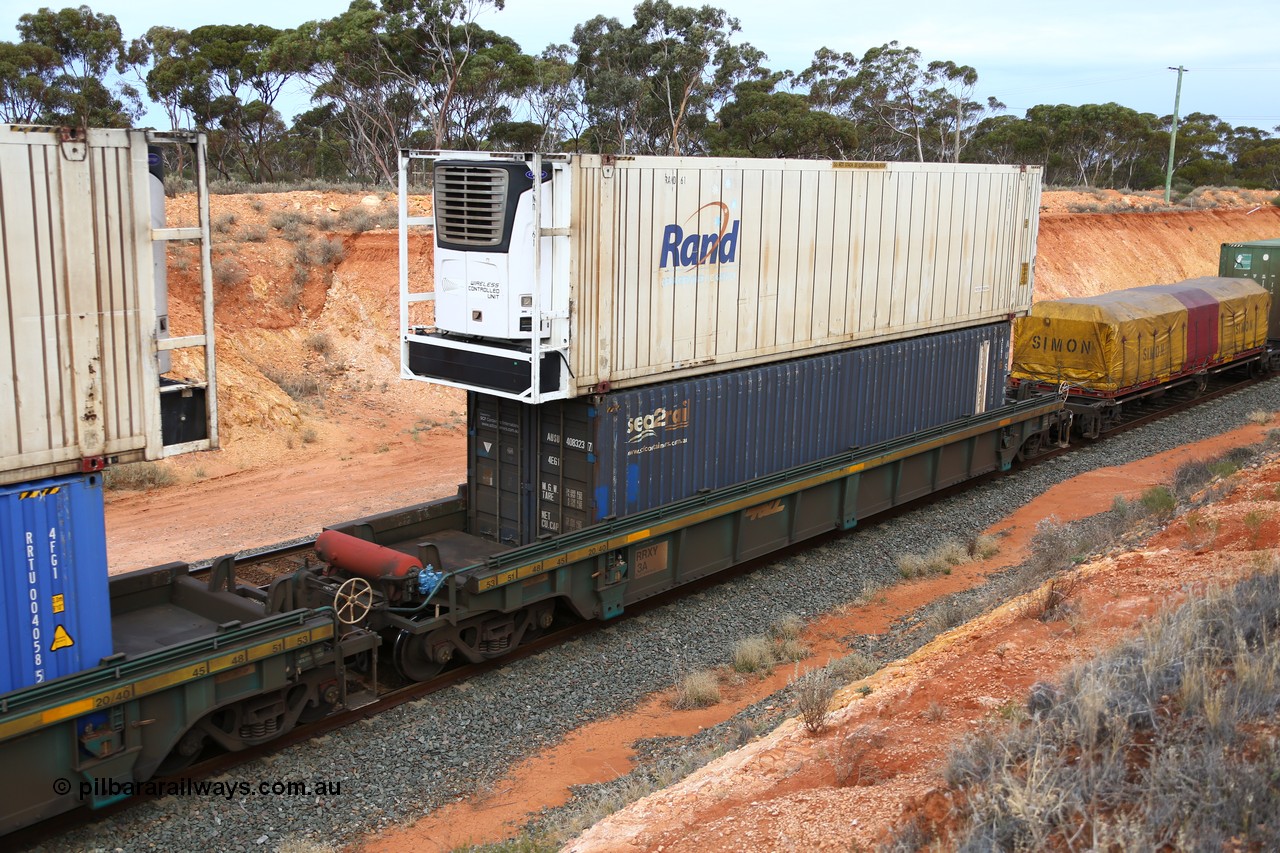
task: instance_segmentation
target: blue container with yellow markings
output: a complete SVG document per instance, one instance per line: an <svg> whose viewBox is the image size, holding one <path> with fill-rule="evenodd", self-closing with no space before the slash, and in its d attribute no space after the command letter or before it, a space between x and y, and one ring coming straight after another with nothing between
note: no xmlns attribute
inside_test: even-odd
<svg viewBox="0 0 1280 853"><path fill-rule="evenodd" d="M0 643L0 694L86 670L113 653L108 586L102 474L95 473L34 481L0 488Z"/></svg>

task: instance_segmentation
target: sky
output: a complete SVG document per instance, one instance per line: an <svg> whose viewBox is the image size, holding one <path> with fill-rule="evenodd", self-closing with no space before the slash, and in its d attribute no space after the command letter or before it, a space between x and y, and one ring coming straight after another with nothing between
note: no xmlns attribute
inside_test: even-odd
<svg viewBox="0 0 1280 853"><path fill-rule="evenodd" d="M709 0L740 20L739 38L766 52L771 70L803 70L819 47L860 55L891 40L920 49L924 63L937 59L970 65L978 71L977 100L995 96L1017 117L1036 104L1114 103L1163 116L1173 112L1178 74L1169 67L1185 66L1178 114L1213 113L1234 126L1253 126L1272 131L1280 124L1280 57L1273 46L1277 35L1274 0L1074 0L1051 9L1039 4L990 0L915 0L898 4L865 0ZM217 3L158 3L153 0L81 0L28 3L0 0L0 40L15 40L18 17L46 5L55 8L85 2L96 12L115 15L128 39L157 24L189 29L212 23L258 23L284 28L341 14L350 0L310 0L306 3L221 0ZM600 13L630 24L635 0L507 0L504 10L485 10L477 23L517 40L524 52L537 53L551 43L569 43L574 26ZM305 97L295 94L277 103L287 121L307 108ZM673 0L681 5L701 5L704 0ZM162 116L157 110L149 116L158 125Z"/></svg>

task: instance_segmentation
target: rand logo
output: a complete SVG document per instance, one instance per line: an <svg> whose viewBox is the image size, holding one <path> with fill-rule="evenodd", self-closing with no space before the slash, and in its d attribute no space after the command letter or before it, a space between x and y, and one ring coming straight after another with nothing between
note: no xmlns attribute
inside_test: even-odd
<svg viewBox="0 0 1280 853"><path fill-rule="evenodd" d="M722 202L711 202L703 205L686 220L684 225L670 224L665 226L660 247L660 268L699 266L706 264L724 264L735 262L740 222L737 218L730 223L728 205ZM703 211L712 210L718 212L718 230L698 234L697 223ZM685 228L692 223L692 231L687 233Z"/></svg>

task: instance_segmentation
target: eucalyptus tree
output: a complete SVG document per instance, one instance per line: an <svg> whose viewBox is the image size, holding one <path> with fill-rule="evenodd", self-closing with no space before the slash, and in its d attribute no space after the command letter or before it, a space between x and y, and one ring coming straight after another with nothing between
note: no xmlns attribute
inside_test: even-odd
<svg viewBox="0 0 1280 853"><path fill-rule="evenodd" d="M536 139L527 147L537 150L561 149L567 147L575 151L580 149L580 141L589 126L582 80L574 74L573 50L569 45L549 45L534 61L531 78L523 93L523 109L532 123L540 129Z"/></svg>
<svg viewBox="0 0 1280 853"><path fill-rule="evenodd" d="M913 159L957 162L982 118L1005 108L994 97L981 104L973 99L979 75L972 67L941 59L924 64L919 49L892 41L858 56L850 53L838 53L824 47L816 52L812 64L797 76L797 83L806 89L814 107L845 118L859 128L863 156L872 159Z"/></svg>
<svg viewBox="0 0 1280 853"><path fill-rule="evenodd" d="M204 100L200 94L208 85L208 66L198 51L188 30L164 26L154 26L133 42L133 51L148 58L151 64L142 78L148 97L162 107L173 129L196 127L195 112L198 104Z"/></svg>
<svg viewBox="0 0 1280 853"><path fill-rule="evenodd" d="M347 140L350 176L369 176L393 183L398 168L396 154L401 142L408 139L417 126L418 102L402 71L395 67L384 43L384 12L370 0L355 0L344 13L334 18L308 22L283 34L272 47L272 52L286 55L299 72L317 107L325 107L330 130Z"/></svg>
<svg viewBox="0 0 1280 853"><path fill-rule="evenodd" d="M847 119L813 107L805 95L777 90L777 85L788 76L780 73L741 83L735 89L734 98L719 110L716 121L706 132L711 153L717 156L828 159L852 159L858 155L859 137L857 126Z"/></svg>
<svg viewBox="0 0 1280 853"><path fill-rule="evenodd" d="M41 121L91 126L126 127L143 112L139 91L120 80L120 75L142 59L130 51L115 16L95 13L84 5L56 11L46 8L20 16L17 31L23 43L33 47L28 50L27 81L34 69L38 79L56 54L57 68L43 87L27 85L22 92L29 98L38 91L42 104ZM42 48L34 65L30 64L34 48Z"/></svg>
<svg viewBox="0 0 1280 853"><path fill-rule="evenodd" d="M207 25L193 29L185 43L190 42L190 61L180 56L171 60L191 76L184 105L193 112L198 128L221 131L216 137L211 133L211 154L216 167L226 176L230 171L229 161L233 161L254 181L273 181L278 168L275 155L282 147L285 127L274 105L288 81L302 70L293 56L272 50L283 31L264 25L242 24L238 25ZM155 64L161 67L171 61L167 58Z"/></svg>
<svg viewBox="0 0 1280 853"><path fill-rule="evenodd" d="M56 111L59 100L57 81L62 62L56 51L48 46L24 42L20 43L0 42L0 121L11 123L47 122Z"/></svg>
<svg viewBox="0 0 1280 853"><path fill-rule="evenodd" d="M396 151L405 141L440 148L510 119L510 101L519 97L514 80L522 73L510 65L525 65L514 42L474 24L479 12L503 8L502 0L356 0L337 18L305 23L280 39L271 52L286 56L301 72L316 104L333 104L333 117L350 143L353 173L394 182L397 168ZM475 59L488 51L488 61Z"/></svg>
<svg viewBox="0 0 1280 853"><path fill-rule="evenodd" d="M1174 153L1174 175L1197 186L1226 184L1232 181L1232 165L1226 147L1232 133L1230 124L1211 114L1192 112L1179 120ZM1160 131L1153 135L1160 150L1152 153L1150 158L1155 175L1138 180L1135 185L1158 183L1163 178L1167 164L1169 148L1168 140L1172 125L1172 115L1160 119Z"/></svg>
<svg viewBox="0 0 1280 853"><path fill-rule="evenodd" d="M577 48L576 74L584 86L584 99L599 149L621 153L673 154L695 153L705 147L702 136L711 117L730 96L735 84L756 74L765 55L748 44L735 42L733 36L741 29L738 21L723 10L709 5L700 8L676 6L664 0L643 0L634 8L635 22L627 27L616 19L597 16L575 28L572 41Z"/></svg>
<svg viewBox="0 0 1280 853"><path fill-rule="evenodd" d="M1276 190L1280 190L1280 139L1269 132L1258 128L1241 126L1233 129L1227 144L1228 151L1233 163L1233 179L1243 186ZM1273 129L1280 134L1280 126Z"/></svg>

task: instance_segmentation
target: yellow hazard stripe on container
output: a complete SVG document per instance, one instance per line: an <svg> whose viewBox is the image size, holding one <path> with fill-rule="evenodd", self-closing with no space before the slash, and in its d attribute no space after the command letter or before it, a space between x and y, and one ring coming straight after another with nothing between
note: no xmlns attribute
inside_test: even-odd
<svg viewBox="0 0 1280 853"><path fill-rule="evenodd" d="M201 678L332 638L334 627L330 624L293 633L160 674L144 678L60 705L0 723L0 739L8 738L170 688Z"/></svg>
<svg viewBox="0 0 1280 853"><path fill-rule="evenodd" d="M1003 428L1058 408L1058 402L1046 404L1043 410L1017 418L1008 417L992 423L981 424L964 431L943 436L930 441L780 486L655 525L651 527L604 540L542 560L503 570L476 580L477 592L485 592L619 548L752 507L801 491L922 453L984 433Z"/></svg>

